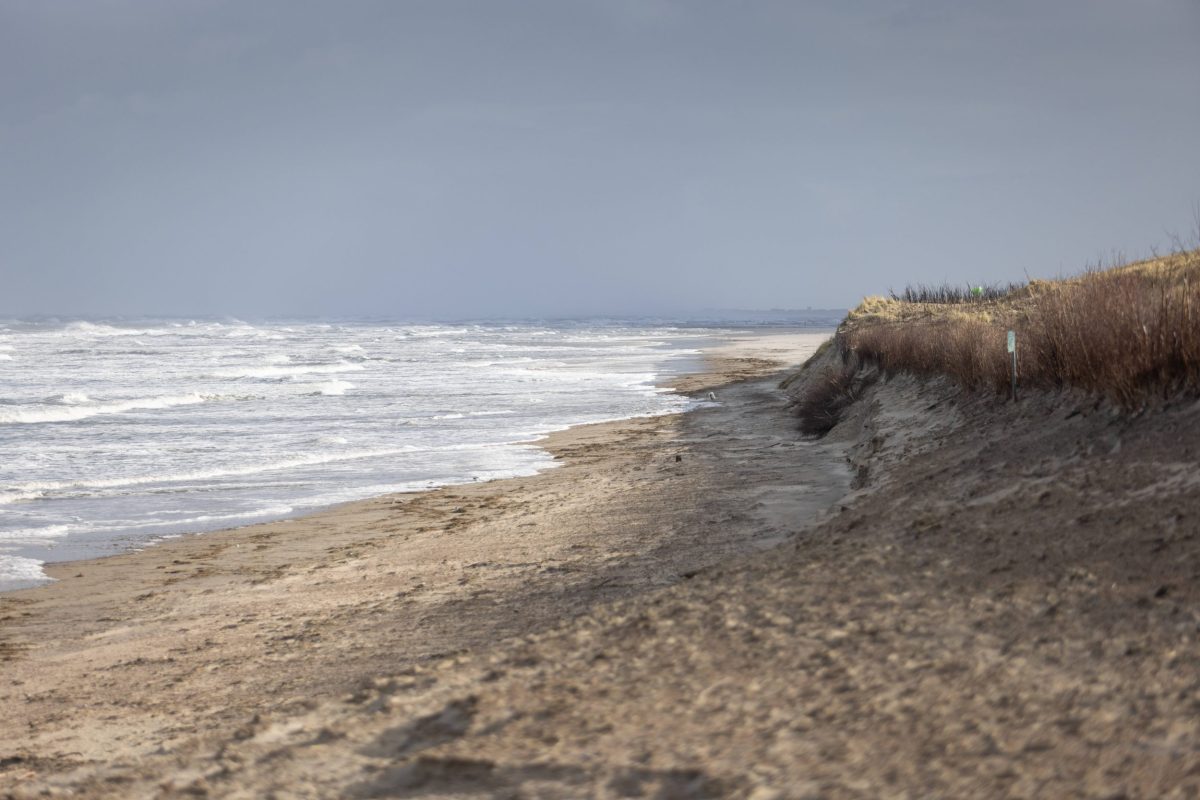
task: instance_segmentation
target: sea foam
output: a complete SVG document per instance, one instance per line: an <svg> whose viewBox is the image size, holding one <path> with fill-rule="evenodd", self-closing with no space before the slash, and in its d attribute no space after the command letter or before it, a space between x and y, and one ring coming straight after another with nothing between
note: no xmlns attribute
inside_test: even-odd
<svg viewBox="0 0 1200 800"><path fill-rule="evenodd" d="M231 379L254 378L286 378L314 374L333 374L364 370L363 364L344 362L332 364L313 364L289 366L252 366L221 369L212 373L214 377Z"/></svg>
<svg viewBox="0 0 1200 800"><path fill-rule="evenodd" d="M5 323L0 350L14 359L4 362L0 418L0 562L29 576L37 563L81 552L111 552L183 531L197 531L256 521L374 494L531 473L555 464L543 450L527 443L568 425L683 410L686 399L654 389L654 380L678 353L691 352L708 331L685 333L658 328L521 325L250 324L243 321L127 322L41 320Z"/></svg>
<svg viewBox="0 0 1200 800"><path fill-rule="evenodd" d="M26 482L0 488L0 505L27 500L51 498L54 494L68 492L76 494L97 490L123 489L133 487L243 477L302 467L436 450L453 450L464 445L448 445L438 448L405 445L400 447L367 449L345 452L307 453L284 459L253 464L235 465L222 468L93 480ZM465 445L466 447L478 447L481 445Z"/></svg>
<svg viewBox="0 0 1200 800"><path fill-rule="evenodd" d="M45 561L26 557L10 556L0 556L0 588L7 589L27 588L47 583L54 580L45 575L41 568Z"/></svg>
<svg viewBox="0 0 1200 800"><path fill-rule="evenodd" d="M353 389L355 385L347 381L339 380L333 380L318 385L314 394L329 396L339 396L344 395L348 390Z"/></svg>
<svg viewBox="0 0 1200 800"><path fill-rule="evenodd" d="M77 421L100 415L115 414L138 410L155 410L202 403L217 397L195 393L183 395L168 395L92 404L87 404L86 395L78 393L69 393L62 396L63 406L20 406L13 408L0 408L0 424L26 424L68 422ZM83 400L68 400L67 397L84 398Z"/></svg>

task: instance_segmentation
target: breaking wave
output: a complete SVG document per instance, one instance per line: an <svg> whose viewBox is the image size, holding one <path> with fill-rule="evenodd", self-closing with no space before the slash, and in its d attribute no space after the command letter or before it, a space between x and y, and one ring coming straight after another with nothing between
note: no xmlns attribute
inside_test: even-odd
<svg viewBox="0 0 1200 800"><path fill-rule="evenodd" d="M163 396L90 404L86 395L77 393L69 393L62 396L61 405L43 406L28 406L12 408L0 408L0 424L30 424L68 422L77 421L100 415L117 414L138 410L156 410L201 403L219 398L214 395L205 395L197 393Z"/></svg>
<svg viewBox="0 0 1200 800"><path fill-rule="evenodd" d="M213 372L212 377L230 379L257 378L273 378L278 379L313 374L335 374L362 370L366 368L362 364L345 362L340 362L333 364L317 364L286 366L252 366L221 369Z"/></svg>

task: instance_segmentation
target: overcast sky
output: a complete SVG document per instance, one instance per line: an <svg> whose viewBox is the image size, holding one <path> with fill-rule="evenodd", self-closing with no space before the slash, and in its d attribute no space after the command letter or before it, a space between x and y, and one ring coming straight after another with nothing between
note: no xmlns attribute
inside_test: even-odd
<svg viewBox="0 0 1200 800"><path fill-rule="evenodd" d="M911 281L983 282L1071 272L1121 250L1132 257L1170 246L1170 232L1191 238L1200 185L1200 0L689 2L671 0L421 1L387 0L0 0L0 314L516 316L686 312L705 307L843 307Z"/></svg>

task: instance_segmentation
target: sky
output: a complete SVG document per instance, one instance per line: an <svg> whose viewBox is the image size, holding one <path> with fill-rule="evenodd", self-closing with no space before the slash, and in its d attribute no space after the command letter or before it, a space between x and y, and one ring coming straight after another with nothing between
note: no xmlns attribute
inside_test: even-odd
<svg viewBox="0 0 1200 800"><path fill-rule="evenodd" d="M1015 0L1011 2L867 0L714 2L699 0L0 0L0 315L375 316L421 318L684 314L707 308L839 308L914 282L982 283L1070 274L1086 266L1200 240L1200 0Z"/></svg>

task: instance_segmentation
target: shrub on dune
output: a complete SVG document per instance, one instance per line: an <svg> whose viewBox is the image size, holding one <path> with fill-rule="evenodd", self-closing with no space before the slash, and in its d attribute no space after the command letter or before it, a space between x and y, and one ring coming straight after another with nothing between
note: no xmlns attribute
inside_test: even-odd
<svg viewBox="0 0 1200 800"><path fill-rule="evenodd" d="M838 338L842 351L859 363L876 365L885 372L905 371L928 376L945 374L969 389L1007 390L1011 363L1005 345L1007 330L1017 332L1019 378L1022 385L1049 388L1073 387L1105 395L1129 410L1153 399L1181 392L1200 393L1200 249L1058 281L1039 281L973 296L960 290L920 288L892 298L867 298L844 322Z"/></svg>

